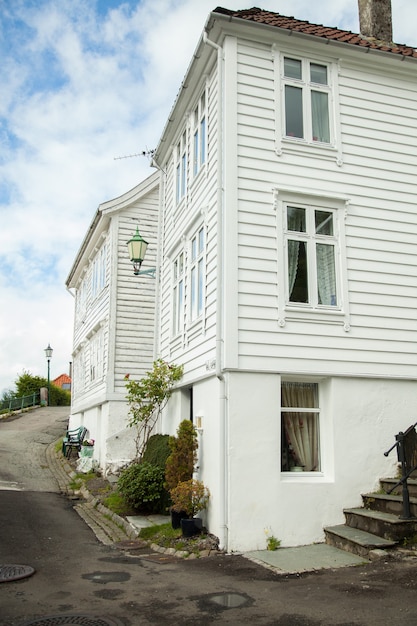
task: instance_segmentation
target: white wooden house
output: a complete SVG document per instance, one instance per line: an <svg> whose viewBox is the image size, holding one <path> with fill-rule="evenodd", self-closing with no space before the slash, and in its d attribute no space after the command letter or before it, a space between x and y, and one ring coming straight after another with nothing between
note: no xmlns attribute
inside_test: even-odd
<svg viewBox="0 0 417 626"><path fill-rule="evenodd" d="M173 433L181 419L191 416L200 433L198 475L212 491L206 519L209 528L229 551L265 548L268 532L282 541L283 547L323 541L323 526L343 522L343 507L360 504L361 492L374 488L381 476L392 474L396 458L382 455L398 431L406 428L417 416L417 325L416 321L417 183L417 51L391 43L389 32L372 31L365 14L374 16L375 0L360 1L365 11L361 18L362 35L316 25L261 10L230 11L218 8L210 14L153 159L161 172L160 317L158 324L158 356L185 366L182 384L171 400L160 431ZM377 0L388 12L389 2Z"/></svg>
<svg viewBox="0 0 417 626"><path fill-rule="evenodd" d="M72 429L84 424L88 429L88 437L95 440L94 457L104 471L111 472L130 461L135 455L134 431L128 427L128 407L126 401L125 375L140 378L151 368L155 350L155 305L156 283L154 279L147 277L139 281L135 275L127 253L126 244L138 226L141 234L149 244L146 267L155 267L159 200L159 174L154 173L139 185L121 196L100 205L88 230L66 282L68 288L75 296L73 355L72 402L69 425Z"/></svg>

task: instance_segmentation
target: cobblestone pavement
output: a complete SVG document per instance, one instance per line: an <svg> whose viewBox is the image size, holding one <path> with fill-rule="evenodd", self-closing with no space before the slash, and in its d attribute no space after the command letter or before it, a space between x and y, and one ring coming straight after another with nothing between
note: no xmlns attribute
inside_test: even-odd
<svg viewBox="0 0 417 626"><path fill-rule="evenodd" d="M138 538L138 532L123 518L114 513L101 504L97 498L91 495L85 487L81 487L80 494L84 500L78 501L74 508L77 512L94 532L96 536L103 544L108 545ZM56 442L48 446L46 452L46 458L50 469L58 483L61 493L65 494L70 498L78 499L78 495L70 486L72 480L76 474L68 461L56 452Z"/></svg>

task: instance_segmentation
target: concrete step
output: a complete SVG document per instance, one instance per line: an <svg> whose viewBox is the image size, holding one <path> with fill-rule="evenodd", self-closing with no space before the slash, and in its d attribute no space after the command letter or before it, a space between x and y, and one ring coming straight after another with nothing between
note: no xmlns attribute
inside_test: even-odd
<svg viewBox="0 0 417 626"><path fill-rule="evenodd" d="M381 487L387 494L398 482L398 478L385 478L380 480ZM409 497L417 498L417 478L408 478L407 481L409 493ZM400 486L395 487L394 491L389 495L402 495L402 485L398 485Z"/></svg>
<svg viewBox="0 0 417 626"><path fill-rule="evenodd" d="M346 525L338 525L325 528L326 543L332 546L352 553L364 558L369 558L369 553L373 550L383 550L395 548L398 544L394 541L387 540L368 532L356 528L352 528Z"/></svg>
<svg viewBox="0 0 417 626"><path fill-rule="evenodd" d="M403 504L401 495L387 494L372 493L368 494L363 494L362 498L364 506L369 509L381 511L395 515L400 516L403 514ZM410 497L410 511L411 515L417 518L417 498Z"/></svg>
<svg viewBox="0 0 417 626"><path fill-rule="evenodd" d="M406 520L402 519L397 515L378 510L363 508L353 508L344 510L346 521L346 525L353 529L357 529L377 536L389 541L400 542L404 540L404 538L414 536L417 530L417 520Z"/></svg>

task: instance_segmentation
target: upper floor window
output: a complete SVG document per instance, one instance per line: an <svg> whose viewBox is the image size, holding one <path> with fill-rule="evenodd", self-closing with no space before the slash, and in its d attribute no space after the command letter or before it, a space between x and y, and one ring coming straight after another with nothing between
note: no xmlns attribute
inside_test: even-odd
<svg viewBox="0 0 417 626"><path fill-rule="evenodd" d="M338 292L336 266L336 246L337 242L334 223L334 211L309 207L286 205L287 268L288 292L288 303L308 304L313 306L338 307Z"/></svg>
<svg viewBox="0 0 417 626"><path fill-rule="evenodd" d="M184 314L185 280L185 263L184 252L181 252L174 261L173 266L173 331L174 335L181 333Z"/></svg>
<svg viewBox="0 0 417 626"><path fill-rule="evenodd" d="M106 247L104 244L95 258L92 265L91 288L91 295L93 299L104 289L106 282Z"/></svg>
<svg viewBox="0 0 417 626"><path fill-rule="evenodd" d="M193 176L197 175L206 160L206 95L204 91L193 113L192 119L193 135Z"/></svg>
<svg viewBox="0 0 417 626"><path fill-rule="evenodd" d="M303 139L309 142L331 143L330 95L331 91L329 83L329 69L327 65L289 57L284 57L283 66L285 124L284 131L285 137Z"/></svg>
<svg viewBox="0 0 417 626"><path fill-rule="evenodd" d="M176 152L176 201L178 204L185 195L186 191L187 177L187 134L186 129L182 135L180 140L177 145Z"/></svg>
<svg viewBox="0 0 417 626"><path fill-rule="evenodd" d="M191 321L197 318L203 313L204 297L205 256L205 232L204 227L201 227L191 240L190 271L190 287L191 309Z"/></svg>

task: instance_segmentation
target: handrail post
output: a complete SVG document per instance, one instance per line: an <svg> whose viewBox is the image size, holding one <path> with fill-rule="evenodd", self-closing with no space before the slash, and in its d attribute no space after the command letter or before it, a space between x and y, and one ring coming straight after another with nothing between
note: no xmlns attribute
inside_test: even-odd
<svg viewBox="0 0 417 626"><path fill-rule="evenodd" d="M398 442L397 449L398 460L401 464L402 486L403 514L399 517L402 519L410 519L412 516L410 510L410 504L408 487L407 480L407 465L406 460L404 440L405 438L404 433L400 431L396 436L397 444Z"/></svg>

